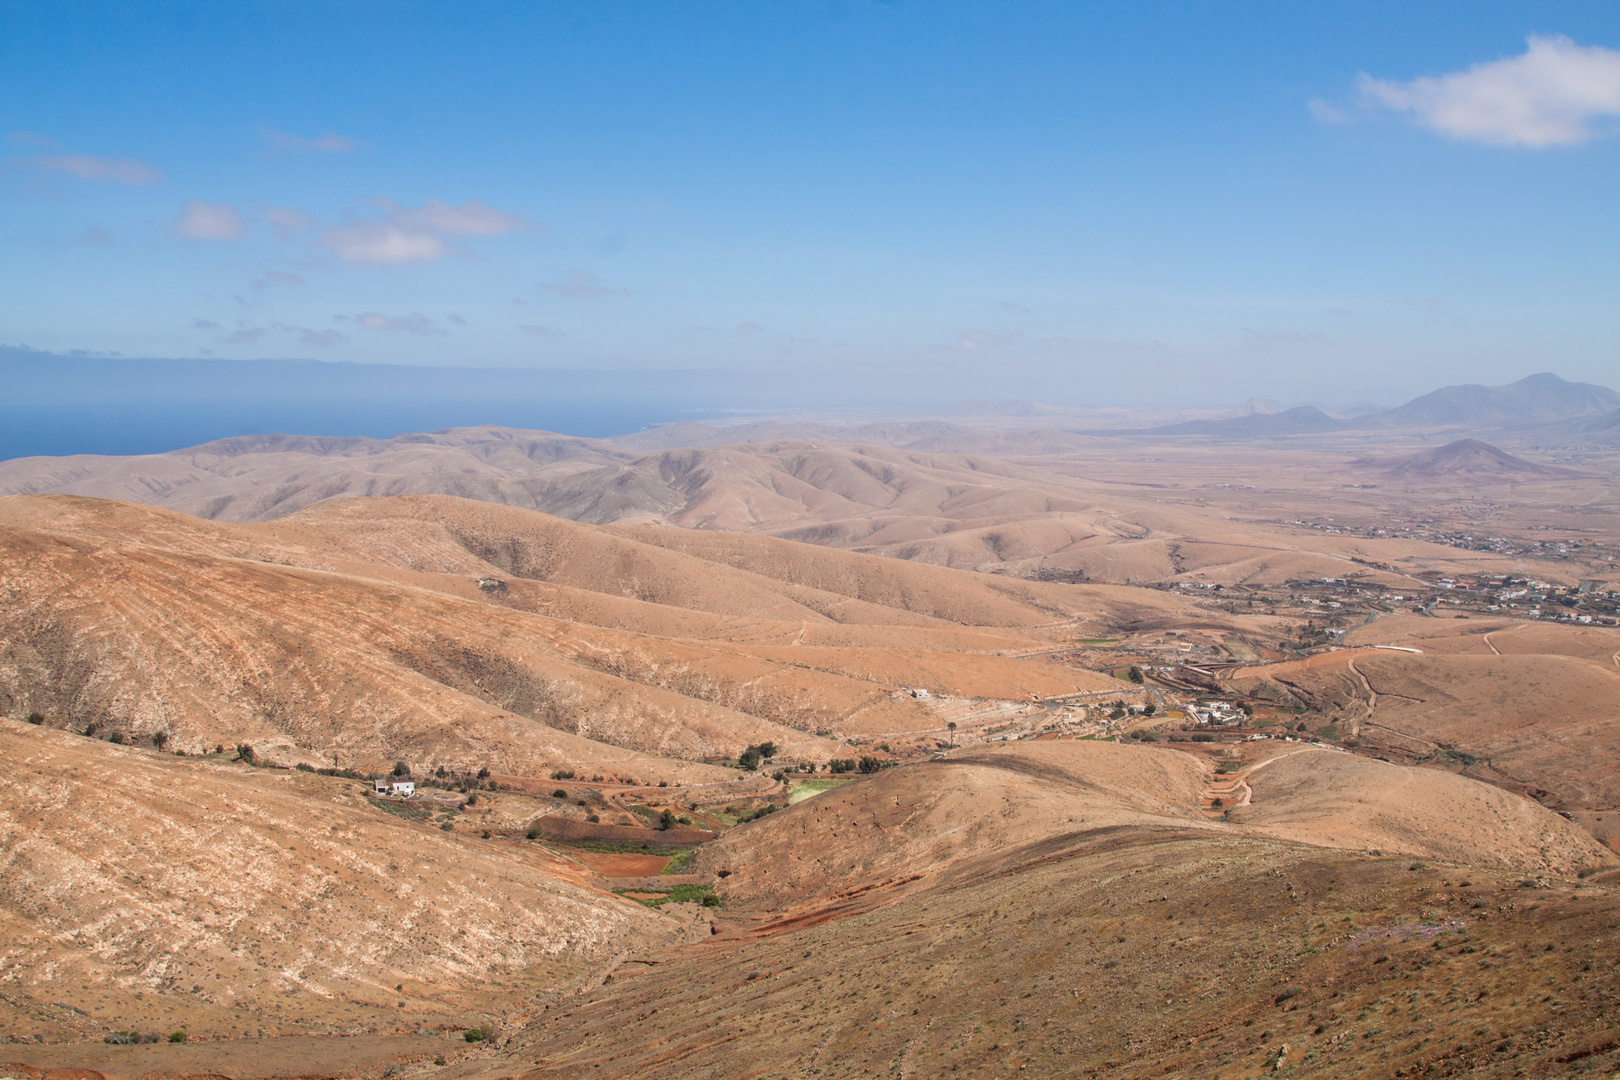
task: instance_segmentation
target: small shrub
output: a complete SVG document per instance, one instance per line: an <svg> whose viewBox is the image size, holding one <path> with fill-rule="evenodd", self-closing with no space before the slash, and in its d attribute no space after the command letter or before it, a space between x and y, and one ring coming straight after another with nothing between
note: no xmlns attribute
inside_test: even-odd
<svg viewBox="0 0 1620 1080"><path fill-rule="evenodd" d="M675 816L670 809L666 808L659 814L658 824L658 828L663 831L667 831L675 825L676 821Z"/></svg>
<svg viewBox="0 0 1620 1080"><path fill-rule="evenodd" d="M478 795L475 793L470 793L464 803L465 806L471 806L476 805L479 799Z"/></svg>
<svg viewBox="0 0 1620 1080"><path fill-rule="evenodd" d="M475 1027L469 1029L464 1032L463 1037L466 1042L471 1043L481 1042L487 1039L489 1033L484 1029Z"/></svg>
<svg viewBox="0 0 1620 1080"><path fill-rule="evenodd" d="M1127 674L1129 681L1135 684L1143 684L1145 680L1145 676L1140 667L1136 665L1132 665Z"/></svg>
<svg viewBox="0 0 1620 1080"><path fill-rule="evenodd" d="M45 718L39 711L33 711L28 714L26 718L27 722L34 725L39 725L43 724Z"/></svg>
<svg viewBox="0 0 1620 1080"><path fill-rule="evenodd" d="M657 786L661 788L665 788L668 787L668 780L660 780Z"/></svg>
<svg viewBox="0 0 1620 1080"><path fill-rule="evenodd" d="M447 1063L445 1058L441 1055L434 1057L434 1064L437 1066L443 1066Z"/></svg>
<svg viewBox="0 0 1620 1080"><path fill-rule="evenodd" d="M173 1043L186 1043L188 1038L187 1033L183 1030L178 1030L171 1033L168 1037L168 1042Z"/></svg>
<svg viewBox="0 0 1620 1080"><path fill-rule="evenodd" d="M477 780L487 780L490 776L490 770L486 767L481 767L477 774Z"/></svg>
<svg viewBox="0 0 1620 1080"><path fill-rule="evenodd" d="M593 812L593 813L588 814L586 819L588 823L599 823L600 819L599 815Z"/></svg>
<svg viewBox="0 0 1620 1080"><path fill-rule="evenodd" d="M125 742L125 737L123 732L119 731L114 731L109 737L108 741L114 744L121 745Z"/></svg>
<svg viewBox="0 0 1620 1080"><path fill-rule="evenodd" d="M440 825L441 831L449 832L453 831L453 824L447 822Z"/></svg>
<svg viewBox="0 0 1620 1080"><path fill-rule="evenodd" d="M1274 1002L1278 1004L1304 993L1303 988L1298 986L1287 986L1280 991L1275 997Z"/></svg>
<svg viewBox="0 0 1620 1080"><path fill-rule="evenodd" d="M750 747L739 755L738 762L743 769L752 771L758 769L763 759L754 748Z"/></svg>
<svg viewBox="0 0 1620 1080"><path fill-rule="evenodd" d="M492 831L488 829L484 829L482 832L482 838L487 839L492 838Z"/></svg>
<svg viewBox="0 0 1620 1080"><path fill-rule="evenodd" d="M536 827L531 827L526 834L526 838L530 840L535 840L541 837L541 831Z"/></svg>
<svg viewBox="0 0 1620 1080"><path fill-rule="evenodd" d="M241 761L251 765L255 763L255 754L251 745L246 743L241 743L236 746L238 758Z"/></svg>
<svg viewBox="0 0 1620 1080"><path fill-rule="evenodd" d="M393 765L392 775L396 777L407 777L411 775L411 770L406 762L399 760Z"/></svg>
<svg viewBox="0 0 1620 1080"><path fill-rule="evenodd" d="M104 1036L104 1043L116 1045L132 1045L136 1043L138 1038L138 1034L134 1032L122 1031L117 1031Z"/></svg>
<svg viewBox="0 0 1620 1080"><path fill-rule="evenodd" d="M560 788L554 790L551 797L558 799L565 799L569 796L566 790Z"/></svg>
<svg viewBox="0 0 1620 1080"><path fill-rule="evenodd" d="M303 762L299 762L294 767L297 771L313 773L315 771L313 767L308 764Z"/></svg>

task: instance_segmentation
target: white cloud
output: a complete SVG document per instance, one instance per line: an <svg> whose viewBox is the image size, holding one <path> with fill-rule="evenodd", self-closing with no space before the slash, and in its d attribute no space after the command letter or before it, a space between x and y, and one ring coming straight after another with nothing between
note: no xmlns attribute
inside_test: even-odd
<svg viewBox="0 0 1620 1080"><path fill-rule="evenodd" d="M475 200L456 206L430 199L420 207L404 207L386 200L376 203L388 212L385 221L364 221L323 229L318 242L346 262L386 265L436 260L451 254L453 250L444 238L451 236L490 236L519 230L527 225L522 219Z"/></svg>
<svg viewBox="0 0 1620 1080"><path fill-rule="evenodd" d="M1579 144L1614 130L1611 122L1620 115L1620 51L1596 46L1580 46L1565 36L1529 37L1527 50L1523 55L1477 64L1464 71L1399 83L1360 75L1356 84L1363 103L1412 114L1418 124L1455 139L1505 146L1544 147Z"/></svg>
<svg viewBox="0 0 1620 1080"><path fill-rule="evenodd" d="M176 234L190 239L213 240L233 240L239 238L243 231L243 221L236 209L228 204L211 204L197 200L190 200L183 207L174 227Z"/></svg>
<svg viewBox="0 0 1620 1080"><path fill-rule="evenodd" d="M447 235L473 235L484 236L504 234L522 228L524 221L477 200L470 200L457 207L438 200L428 200L420 208L399 207L384 203L390 208L390 221L402 228Z"/></svg>
<svg viewBox="0 0 1620 1080"><path fill-rule="evenodd" d="M369 222L351 226L328 228L321 233L320 243L346 262L387 265L440 259L451 252L449 246L438 237L427 233L407 231L385 223Z"/></svg>
<svg viewBox="0 0 1620 1080"><path fill-rule="evenodd" d="M276 156L287 153L321 152L330 153L341 153L357 148L358 142L347 137L329 133L313 138L308 138L262 126L258 128L259 135L267 144L267 155Z"/></svg>
<svg viewBox="0 0 1620 1080"><path fill-rule="evenodd" d="M140 186L151 185L163 180L163 171L126 157L108 158L82 154L67 154L56 156L40 156L34 159L35 166L44 171L63 172L85 180Z"/></svg>

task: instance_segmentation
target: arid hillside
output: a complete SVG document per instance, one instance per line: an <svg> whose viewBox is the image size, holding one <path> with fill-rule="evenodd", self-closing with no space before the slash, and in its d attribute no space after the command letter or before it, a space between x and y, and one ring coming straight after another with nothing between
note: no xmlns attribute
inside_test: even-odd
<svg viewBox="0 0 1620 1080"><path fill-rule="evenodd" d="M939 730L931 700L958 697L1021 701L1122 687L1107 675L1025 656L1118 619L1194 617L1194 609L1174 597L1005 580L754 538L738 538L727 552L686 553L665 533L617 534L521 510L447 498L341 501L264 525L225 525L129 504L58 497L22 497L0 501L0 698L8 715L40 712L49 725L193 752L245 743L283 764L377 768L401 758L415 766L539 776L562 767L670 782L717 777L703 761L730 758L752 743L774 742L785 764L836 757L843 735ZM900 691L903 685L928 688L930 703Z"/></svg>
<svg viewBox="0 0 1620 1080"><path fill-rule="evenodd" d="M572 977L625 950L680 940L684 924L602 892L582 865L534 847L477 838L473 814L453 813L454 827L389 814L358 782L158 753L0 719L0 925L0 960L8 974L0 1021L8 1033L71 1036L142 1025L218 1037L256 1032L365 1032L469 1023L512 992Z"/></svg>
<svg viewBox="0 0 1620 1080"><path fill-rule="evenodd" d="M1462 861L1412 860L1336 846L1300 818L1295 838L1279 839L1264 825L1205 821L1187 804L1198 784L1195 759L1175 751L1067 743L973 752L860 781L738 830L703 855L724 871L725 933L707 943L631 959L601 989L539 1007L516 1023L509 1046L455 1074L474 1077L504 1066L529 1077L777 1075L1251 1075L1265 1070L1334 1077L1358 1072L1562 1076L1572 1061L1611 1067L1620 896L1605 881L1614 862L1570 824L1533 804L1499 841L1527 840L1528 863L1475 869L1465 859L1493 854L1444 799L1410 798L1436 775L1443 788L1501 797L1478 783L1407 768L1413 788L1393 791L1383 776L1329 771L1319 778L1341 798L1364 798L1392 829L1444 835ZM1537 888L1535 838L1587 851L1592 884L1564 878ZM1257 789L1256 813L1273 797L1299 811L1298 788ZM1313 752L1287 767L1309 770L1344 755Z"/></svg>
<svg viewBox="0 0 1620 1080"><path fill-rule="evenodd" d="M1613 763L1613 747L1620 728L1620 633L1593 627L1548 625L1504 620L1385 617L1346 634L1347 649L1280 664L1236 669L1223 680L1231 689L1307 706L1359 748L1399 761L1438 761L1511 790L1532 794L1544 804L1571 815L1613 843L1618 823L1601 819L1620 805L1620 785Z"/></svg>
<svg viewBox="0 0 1620 1080"><path fill-rule="evenodd" d="M1597 569L1590 559L1507 549L1534 545L1527 531L1558 519L1579 533L1613 528L1620 502L1606 458L1573 469L1492 449L1436 448L1421 434L1332 433L1290 436L1291 443L1194 445L1166 436L1160 442L935 425L924 439L919 424L843 430L843 439L889 439L905 446L826 440L783 426L782 437L714 446L715 429L704 428L700 446L662 447L640 457L615 443L496 428L461 429L385 440L252 437L139 458L29 458L0 463L0 494L63 493L135 501L222 521L269 521L344 497L439 493L532 509L590 524L668 523L695 531L763 533L823 546L1027 578L1053 577L1130 584L1209 583L1275 586L1294 579L1361 575L1382 586L1410 584L1413 573L1528 573L1570 582ZM1446 524L1527 539L1518 545L1459 543L1435 520L1437 505ZM1421 526L1390 530L1391 519Z"/></svg>

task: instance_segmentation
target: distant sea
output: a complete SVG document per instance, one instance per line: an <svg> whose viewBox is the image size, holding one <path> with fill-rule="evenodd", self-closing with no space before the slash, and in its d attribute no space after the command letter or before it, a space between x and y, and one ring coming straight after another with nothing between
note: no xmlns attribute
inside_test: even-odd
<svg viewBox="0 0 1620 1080"><path fill-rule="evenodd" d="M0 459L39 455L159 453L236 435L285 434L386 437L462 426L495 425L602 438L669 422L713 418L739 407L796 408L806 402L806 388L785 385L779 375L768 378L723 371L603 371L426 367L291 360L248 361L91 358L0 347Z"/></svg>

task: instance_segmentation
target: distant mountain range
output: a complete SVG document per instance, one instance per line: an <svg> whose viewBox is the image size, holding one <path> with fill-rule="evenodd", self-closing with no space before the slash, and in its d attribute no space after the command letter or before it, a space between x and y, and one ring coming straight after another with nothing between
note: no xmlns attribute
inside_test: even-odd
<svg viewBox="0 0 1620 1080"><path fill-rule="evenodd" d="M1504 386L1461 385L1444 387L1415 399L1399 407L1358 422L1359 426L1393 427L1484 426L1511 428L1598 417L1620 410L1620 394L1605 387L1583 383L1571 383L1551 373L1539 373Z"/></svg>
<svg viewBox="0 0 1620 1080"><path fill-rule="evenodd" d="M1471 384L1443 387L1397 407L1350 418L1336 418L1310 405L1277 412L1255 412L1223 419L1201 420L1121 432L1091 432L1096 435L1182 435L1237 439L1337 431L1393 429L1458 429L1490 431L1559 427L1567 431L1620 435L1620 393L1599 385L1569 382L1552 373L1539 373L1500 387Z"/></svg>

